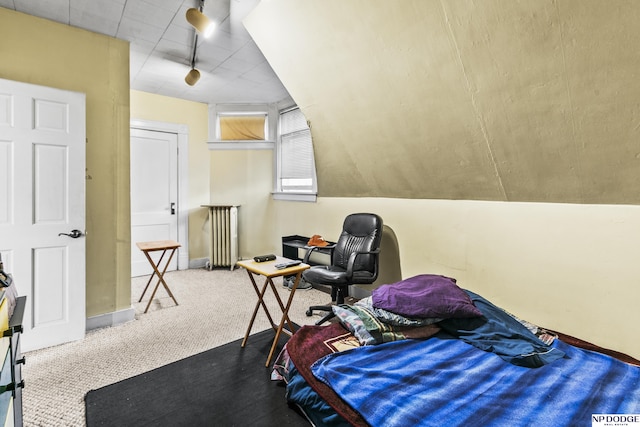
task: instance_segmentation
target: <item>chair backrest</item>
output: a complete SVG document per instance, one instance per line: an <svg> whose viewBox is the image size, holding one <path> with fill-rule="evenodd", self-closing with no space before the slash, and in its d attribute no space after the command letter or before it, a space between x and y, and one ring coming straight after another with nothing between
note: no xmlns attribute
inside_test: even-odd
<svg viewBox="0 0 640 427"><path fill-rule="evenodd" d="M366 252L378 250L380 246L382 235L383 221L381 217L375 214L367 213L355 213L347 216L344 220L342 232L336 243L336 246L333 252L332 265L346 269L350 255L355 251ZM357 271L367 272L370 279L376 280L378 266L378 255L361 255L356 258L354 266L354 272Z"/></svg>

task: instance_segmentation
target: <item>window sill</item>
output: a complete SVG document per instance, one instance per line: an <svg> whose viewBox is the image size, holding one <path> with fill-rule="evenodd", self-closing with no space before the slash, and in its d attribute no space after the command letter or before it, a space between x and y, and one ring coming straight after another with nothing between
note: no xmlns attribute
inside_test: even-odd
<svg viewBox="0 0 640 427"><path fill-rule="evenodd" d="M274 200L288 201L307 202L311 202L315 203L317 199L317 193L306 193L284 192L273 192L272 196Z"/></svg>
<svg viewBox="0 0 640 427"><path fill-rule="evenodd" d="M274 141L257 141L253 142L249 141L211 141L207 143L209 150L257 150L274 149L275 145Z"/></svg>

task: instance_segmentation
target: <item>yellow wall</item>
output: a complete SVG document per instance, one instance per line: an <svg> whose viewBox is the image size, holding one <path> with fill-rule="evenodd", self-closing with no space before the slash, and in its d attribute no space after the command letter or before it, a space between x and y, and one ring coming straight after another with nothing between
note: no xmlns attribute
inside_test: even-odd
<svg viewBox="0 0 640 427"><path fill-rule="evenodd" d="M386 223L396 234L400 250L400 262L404 278L423 273L441 274L456 278L460 286L477 292L524 319L640 357L640 343L630 338L635 336L640 314L636 307L640 292L639 286L640 266L636 260L640 243L640 206L583 205L365 198L321 198L316 205L299 203L275 203L279 227L273 234L283 235L316 231L330 239L336 239L341 219L326 214L334 211L338 217L356 211L372 211L381 215Z"/></svg>
<svg viewBox="0 0 640 427"><path fill-rule="evenodd" d="M187 124L189 128L189 224L190 258L207 257L203 234L207 219L200 203L240 203L241 256L247 257L266 252L280 253L281 236L293 234L321 234L330 240L336 238L345 214L357 211L378 212L396 236L399 249L399 276L404 278L421 273L438 273L456 277L461 286L475 290L525 319L640 357L640 344L633 340L640 315L634 304L640 299L640 265L636 260L640 247L640 206L584 205L375 198L319 198L317 203L277 202L270 197L273 158L271 151L206 151L207 117L206 106L129 90L127 43L0 8L0 77L87 93L87 164L91 178L87 183L87 316L92 316L130 307L129 168L129 122L131 118Z"/></svg>
<svg viewBox="0 0 640 427"><path fill-rule="evenodd" d="M640 87L637 76L640 65L640 50L632 48L640 36L640 2L633 0L606 1L600 0L484 0L480 1L442 0L274 0L261 2L243 22L289 93L311 122L318 175L318 195L329 197L401 197L406 198L602 204L640 204L638 141L640 137Z"/></svg>
<svg viewBox="0 0 640 427"><path fill-rule="evenodd" d="M477 292L524 319L640 358L640 343L633 339L640 317L636 302L640 299L640 264L636 261L640 248L640 206L624 205L593 205L379 198L319 198L317 203L273 201L269 194L272 171L263 166L271 161L271 154L263 151L218 151L212 155L212 200L234 196L234 201L242 205L240 223L241 255L246 258L263 253L281 253L281 236L297 234L305 235L322 234L328 241L337 239L344 218L348 213L366 211L378 213L396 237L399 250L398 260L389 259L384 263L394 269L381 272L380 284L425 273L441 274L456 278L460 286ZM382 258L395 257L395 248L383 244Z"/></svg>
<svg viewBox="0 0 640 427"><path fill-rule="evenodd" d="M86 162L88 178L86 182L86 283L87 317L130 307L130 278L129 167L129 46L127 42L5 9L0 7L0 77L7 79L85 93L87 114L86 123L87 139Z"/></svg>
<svg viewBox="0 0 640 427"><path fill-rule="evenodd" d="M206 144L208 132L208 106L205 104L137 91L131 91L131 118L134 119L188 125L188 189L187 200L189 237L189 259L203 258L208 256L208 247L205 221L209 212L200 205L209 203L210 194L209 189L209 152Z"/></svg>
<svg viewBox="0 0 640 427"><path fill-rule="evenodd" d="M640 50L630 48L640 37L640 5L637 1L563 0L511 1L402 0L394 2L383 0L274 0L260 3L243 23L291 95L311 123L320 197L317 204L273 202L265 213L261 206L253 217L248 200L243 215L263 224L263 239L257 239L255 226L249 239L244 235L244 255L279 250L280 235L321 233L331 240L340 228L341 218L349 212L367 210L380 213L397 236L402 277L425 272L455 276L461 285L477 291L525 319L640 357L640 344L633 339L640 315L634 304L640 296L639 277L640 220L639 85ZM248 157L245 167L255 162L255 157Z"/></svg>
<svg viewBox="0 0 640 427"><path fill-rule="evenodd" d="M265 231L272 229L278 219L273 217L270 208L272 204L271 193L273 186L272 176L273 162L273 155L271 150L248 150L230 151L211 151L211 203L216 204L235 204L240 205L238 213L239 223L243 230L239 234L239 246L241 254L250 254L250 248L260 247ZM254 255L263 252L257 251Z"/></svg>

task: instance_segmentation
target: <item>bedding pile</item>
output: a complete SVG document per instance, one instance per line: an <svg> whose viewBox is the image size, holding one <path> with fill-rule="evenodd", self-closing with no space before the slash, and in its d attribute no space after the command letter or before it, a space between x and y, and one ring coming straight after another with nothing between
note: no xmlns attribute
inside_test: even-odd
<svg viewBox="0 0 640 427"><path fill-rule="evenodd" d="M372 295L351 306L337 306L335 312L340 322L326 326L304 326L290 339L274 367L274 379L283 379L287 384L286 399L300 407L314 425L431 426L495 425L530 426L590 425L592 414L640 414L640 368L600 353L579 348L554 338L554 333L520 320L473 292L459 288L454 279L432 275L420 275L394 284L381 286Z"/></svg>

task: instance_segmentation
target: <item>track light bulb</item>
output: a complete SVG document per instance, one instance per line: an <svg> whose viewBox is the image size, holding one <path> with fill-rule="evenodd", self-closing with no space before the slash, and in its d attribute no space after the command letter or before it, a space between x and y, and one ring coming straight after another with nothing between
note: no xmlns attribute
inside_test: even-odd
<svg viewBox="0 0 640 427"><path fill-rule="evenodd" d="M205 15L196 8L189 8L186 13L186 18L188 22L206 38L209 38L212 34L215 28L215 23L212 21Z"/></svg>
<svg viewBox="0 0 640 427"><path fill-rule="evenodd" d="M186 76L185 81L189 86L193 86L197 83L200 78L200 73L197 69L193 68L192 68Z"/></svg>

